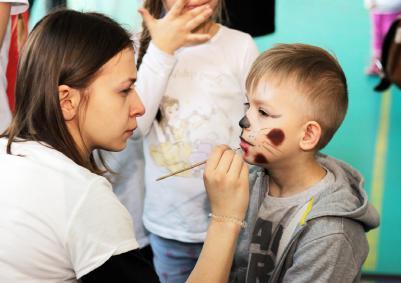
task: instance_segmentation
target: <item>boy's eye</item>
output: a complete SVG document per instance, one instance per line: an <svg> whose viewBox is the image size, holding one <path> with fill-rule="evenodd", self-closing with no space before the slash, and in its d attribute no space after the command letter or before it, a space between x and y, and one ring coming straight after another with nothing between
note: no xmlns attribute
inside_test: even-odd
<svg viewBox="0 0 401 283"><path fill-rule="evenodd" d="M266 116L267 117L271 116L269 113L262 109L259 109L259 114L263 115L261 116Z"/></svg>

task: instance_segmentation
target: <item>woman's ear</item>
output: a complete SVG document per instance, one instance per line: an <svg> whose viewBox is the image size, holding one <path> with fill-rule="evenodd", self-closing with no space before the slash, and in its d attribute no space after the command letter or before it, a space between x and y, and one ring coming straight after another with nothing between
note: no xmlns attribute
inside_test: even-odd
<svg viewBox="0 0 401 283"><path fill-rule="evenodd" d="M76 116L78 112L78 108L80 101L80 92L77 90L66 85L60 85L58 88L59 97L61 110L65 121L69 121L73 120Z"/></svg>
<svg viewBox="0 0 401 283"><path fill-rule="evenodd" d="M308 121L304 126L304 131L302 139L300 141L300 145L301 149L307 151L315 149L320 140L322 134L322 130L320 124L315 121Z"/></svg>

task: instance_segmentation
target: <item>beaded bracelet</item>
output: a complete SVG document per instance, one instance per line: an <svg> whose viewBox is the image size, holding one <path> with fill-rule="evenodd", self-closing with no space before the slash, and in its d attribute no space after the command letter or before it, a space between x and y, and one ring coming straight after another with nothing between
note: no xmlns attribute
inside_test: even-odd
<svg viewBox="0 0 401 283"><path fill-rule="evenodd" d="M212 218L219 222L231 222L240 225L240 227L244 229L247 225L246 221L238 219L238 218L227 216L221 216L215 215L211 213L208 214L209 218Z"/></svg>

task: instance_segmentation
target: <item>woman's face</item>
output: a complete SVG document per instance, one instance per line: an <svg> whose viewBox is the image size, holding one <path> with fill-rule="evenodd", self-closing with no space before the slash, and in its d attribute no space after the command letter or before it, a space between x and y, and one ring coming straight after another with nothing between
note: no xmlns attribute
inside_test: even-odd
<svg viewBox="0 0 401 283"><path fill-rule="evenodd" d="M87 148L91 150L98 148L113 151L119 151L125 148L128 139L133 133L137 125L136 117L143 115L145 111L144 107L134 88L134 83L136 79L136 68L134 60L134 51L130 48L126 48L107 62L101 69L97 77L91 84L86 91L88 96L87 106L82 107L79 124L82 138Z"/></svg>

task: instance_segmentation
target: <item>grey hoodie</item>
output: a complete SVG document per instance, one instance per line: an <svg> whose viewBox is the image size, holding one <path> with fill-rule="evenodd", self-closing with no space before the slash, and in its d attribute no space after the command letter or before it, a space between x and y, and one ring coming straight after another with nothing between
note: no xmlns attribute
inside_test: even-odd
<svg viewBox="0 0 401 283"><path fill-rule="evenodd" d="M316 195L312 209L307 216L306 221L303 225L298 223L281 257L275 260L275 267L267 282L359 282L361 267L368 254L369 248L365 232L379 226L379 217L377 212L368 202L367 195L363 187L363 178L355 169L343 162L318 153L317 160L334 175L335 181ZM250 171L250 202L246 219L248 226L242 232L239 239L230 277L230 282L247 282L247 273L251 272L248 267L250 255L249 248L255 223L268 186L268 176L263 168L253 167ZM256 279L256 282L265 283Z"/></svg>

